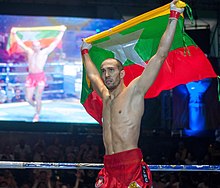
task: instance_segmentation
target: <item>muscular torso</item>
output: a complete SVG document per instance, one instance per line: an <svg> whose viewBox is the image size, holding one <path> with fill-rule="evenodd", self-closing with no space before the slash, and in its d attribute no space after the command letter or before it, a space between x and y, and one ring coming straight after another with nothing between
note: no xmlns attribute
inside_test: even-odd
<svg viewBox="0 0 220 188"><path fill-rule="evenodd" d="M38 52L29 52L28 55L28 64L29 72L32 73L38 73L43 72L44 67L48 57L48 55L42 50Z"/></svg>
<svg viewBox="0 0 220 188"><path fill-rule="evenodd" d="M139 135L140 131L140 126L141 120L144 110L144 98L138 95L133 94L129 92L127 88L124 91L114 98L110 95L106 95L103 99L103 137L106 153L108 155L135 148L137 148Z"/></svg>

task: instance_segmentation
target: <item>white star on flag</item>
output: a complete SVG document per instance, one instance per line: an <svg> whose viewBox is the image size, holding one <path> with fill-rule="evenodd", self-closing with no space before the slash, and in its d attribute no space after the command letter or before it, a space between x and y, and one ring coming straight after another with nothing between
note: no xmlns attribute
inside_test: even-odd
<svg viewBox="0 0 220 188"><path fill-rule="evenodd" d="M110 51L113 53L114 53L114 57L120 61L123 65L127 60L128 59L134 63L142 66L145 67L146 65L144 61L134 49L144 29L140 29L142 30L138 30L129 34L123 35L118 33L111 36L109 40L93 45Z"/></svg>

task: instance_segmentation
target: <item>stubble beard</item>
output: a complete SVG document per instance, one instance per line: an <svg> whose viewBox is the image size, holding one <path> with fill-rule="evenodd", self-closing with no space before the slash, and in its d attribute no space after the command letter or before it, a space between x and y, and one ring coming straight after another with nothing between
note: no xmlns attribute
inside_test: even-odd
<svg viewBox="0 0 220 188"><path fill-rule="evenodd" d="M115 90L119 85L121 81L121 79L117 80L119 81L113 82L114 83L109 85L105 84L108 90L111 91Z"/></svg>

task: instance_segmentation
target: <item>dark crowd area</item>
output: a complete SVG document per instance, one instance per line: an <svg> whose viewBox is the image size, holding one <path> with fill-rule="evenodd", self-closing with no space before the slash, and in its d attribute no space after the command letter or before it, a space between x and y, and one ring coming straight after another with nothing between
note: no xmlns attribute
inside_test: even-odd
<svg viewBox="0 0 220 188"><path fill-rule="evenodd" d="M101 132L101 127L97 126L91 126L91 128L87 127L83 129L79 128L70 132L40 132L0 131L0 159L3 167L5 161L34 162L89 163L103 163L104 150ZM173 135L169 133L160 133L153 131L143 131L140 138L139 145L143 152L144 160L150 165L177 165L181 164L186 165L219 165L220 157L220 142L219 131L217 131L214 137L205 136L201 137L189 137L178 135ZM87 170L65 169L8 169L0 168L0 188L11 188L94 188L95 181L99 170L85 169ZM166 171L153 171L153 188L219 188L220 184L219 180L220 176L219 172L213 171L214 172L200 171L201 172L187 171L174 172Z"/></svg>

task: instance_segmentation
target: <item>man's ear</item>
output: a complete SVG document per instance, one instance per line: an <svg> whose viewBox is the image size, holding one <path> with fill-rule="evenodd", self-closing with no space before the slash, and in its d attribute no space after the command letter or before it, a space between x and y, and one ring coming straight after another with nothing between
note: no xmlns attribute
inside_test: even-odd
<svg viewBox="0 0 220 188"><path fill-rule="evenodd" d="M124 78L125 74L125 72L126 71L122 70L120 72L120 78Z"/></svg>

